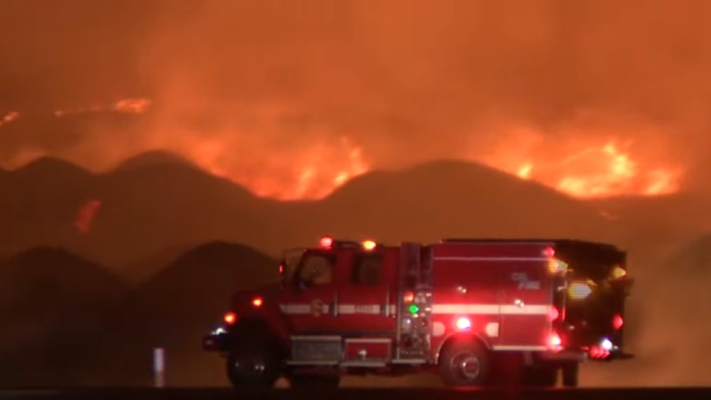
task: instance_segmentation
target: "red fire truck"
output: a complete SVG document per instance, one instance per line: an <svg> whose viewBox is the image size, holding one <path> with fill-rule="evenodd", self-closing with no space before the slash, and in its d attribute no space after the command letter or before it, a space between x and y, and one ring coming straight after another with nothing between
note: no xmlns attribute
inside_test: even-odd
<svg viewBox="0 0 711 400"><path fill-rule="evenodd" d="M279 377L287 378L292 386L337 386L343 374L398 374L426 371L437 372L448 386L479 386L505 384L556 386L560 372L563 386L577 387L579 363L589 360L610 361L632 357L623 351L624 311L632 280L627 276L626 253L613 245L572 240L447 239L431 244L404 243L389 247L369 240L362 242L336 240L324 236L319 246L286 252L279 267L280 283L266 288L236 292L222 323L202 340L204 350L219 352L227 358L227 376L234 387L272 387Z"/></svg>

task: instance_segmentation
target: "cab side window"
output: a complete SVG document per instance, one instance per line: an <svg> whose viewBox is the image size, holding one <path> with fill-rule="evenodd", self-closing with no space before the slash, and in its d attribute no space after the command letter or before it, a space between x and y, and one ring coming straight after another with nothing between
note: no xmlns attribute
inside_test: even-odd
<svg viewBox="0 0 711 400"><path fill-rule="evenodd" d="M383 275L384 259L383 255L377 254L358 254L354 256L351 280L353 284L359 285L376 286L382 283Z"/></svg>
<svg viewBox="0 0 711 400"><path fill-rule="evenodd" d="M333 271L335 267L337 259L335 255L323 254L309 254L303 261L299 276L298 283L307 287L333 283Z"/></svg>

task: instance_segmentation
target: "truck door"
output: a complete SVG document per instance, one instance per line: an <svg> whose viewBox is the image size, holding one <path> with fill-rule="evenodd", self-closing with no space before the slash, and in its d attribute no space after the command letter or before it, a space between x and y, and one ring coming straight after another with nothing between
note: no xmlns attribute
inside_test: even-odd
<svg viewBox="0 0 711 400"><path fill-rule="evenodd" d="M550 324L548 317L550 310L552 288L550 279L548 279L547 266L544 261L532 260L511 262L501 266L501 302L500 306L501 314L501 347L512 350L533 351L546 350L547 336Z"/></svg>
<svg viewBox="0 0 711 400"><path fill-rule="evenodd" d="M282 293L280 306L288 321L293 334L300 335L309 335L327 334L334 331L338 325L334 315L336 310L338 286L342 281L343 270L342 265L348 261L342 252L337 252L326 250L314 250L306 253L297 267L288 285Z"/></svg>
<svg viewBox="0 0 711 400"><path fill-rule="evenodd" d="M352 260L349 271L348 281L341 288L339 295L339 310L337 318L341 330L344 336L359 337L365 336L378 337L391 337L395 334L396 321L394 317L397 295L396 276L397 254L391 250L386 249L369 251L361 250L352 252Z"/></svg>

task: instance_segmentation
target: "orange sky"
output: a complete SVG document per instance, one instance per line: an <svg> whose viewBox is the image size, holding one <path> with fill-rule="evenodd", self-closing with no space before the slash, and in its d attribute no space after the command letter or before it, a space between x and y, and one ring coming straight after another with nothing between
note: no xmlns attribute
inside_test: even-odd
<svg viewBox="0 0 711 400"><path fill-rule="evenodd" d="M182 8L163 0L93 2L70 0L77 7L33 6L35 0L9 4L0 20L0 54L13 54L0 68L0 116L16 111L22 118L0 125L0 163L12 167L44 153L67 158L93 169L104 169L135 153L155 148L174 150L265 195L281 198L321 197L348 178L373 168L397 168L433 159L452 158L478 161L576 195L653 194L675 191L704 160L711 103L711 58L705 50L711 43L706 3L649 1L539 1L535 5L517 1L376 1L185 1ZM70 118L72 113L105 110L130 115L145 108L150 112L142 121L105 119L60 129L47 124L29 129L19 122L39 114ZM149 98L147 103L126 103L116 108L117 100Z"/></svg>

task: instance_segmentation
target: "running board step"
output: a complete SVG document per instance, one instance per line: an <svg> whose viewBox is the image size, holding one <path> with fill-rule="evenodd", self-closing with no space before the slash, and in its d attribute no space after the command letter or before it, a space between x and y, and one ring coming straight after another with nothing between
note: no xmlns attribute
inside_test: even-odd
<svg viewBox="0 0 711 400"><path fill-rule="evenodd" d="M302 366L336 366L340 364L340 361L336 360L287 360L286 363L287 365Z"/></svg>

